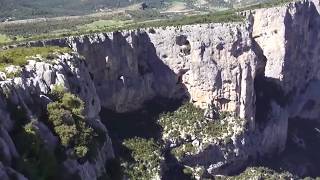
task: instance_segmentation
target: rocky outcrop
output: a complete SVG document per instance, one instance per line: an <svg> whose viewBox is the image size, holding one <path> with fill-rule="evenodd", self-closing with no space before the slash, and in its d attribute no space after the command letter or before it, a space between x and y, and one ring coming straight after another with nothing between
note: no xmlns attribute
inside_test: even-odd
<svg viewBox="0 0 320 180"><path fill-rule="evenodd" d="M9 166L13 164L13 159L19 159L20 155L18 152L14 143L17 134L9 134L25 123L33 121L33 125L48 150L53 152L58 142L58 137L43 123L44 119L42 119L44 112L45 114L47 104L52 101L47 95L56 84L62 85L70 91L80 97L85 103L85 115L87 120L92 127L104 133L105 141L97 152L95 160L92 162L80 163L76 160L68 159L64 161L64 173L72 175L77 175L83 179L95 179L101 176L105 171L105 164L107 160L114 157L113 148L105 127L100 121L99 115L100 109L100 102L93 83L87 70L84 60L75 54L66 54L61 56L56 60L49 62L39 62L30 60L28 65L24 67L21 77L19 77L0 82L0 86L1 98L0 102L1 112L0 140L1 144L0 149L2 163ZM10 177L15 175L19 179L23 179L23 176L18 174L13 170L9 168L5 168ZM4 174L2 179L8 179Z"/></svg>

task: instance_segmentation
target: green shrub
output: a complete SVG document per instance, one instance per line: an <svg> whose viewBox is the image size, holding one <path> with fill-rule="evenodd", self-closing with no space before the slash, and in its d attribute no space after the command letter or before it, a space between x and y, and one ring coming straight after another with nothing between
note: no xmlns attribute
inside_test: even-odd
<svg viewBox="0 0 320 180"><path fill-rule="evenodd" d="M134 162L127 167L125 172L129 177L131 179L141 179L145 180L152 179L160 173L160 162L162 158L161 155L160 148L159 146L153 139L149 140L141 138L134 138L132 139L124 140L123 145L132 151L132 156L134 160Z"/></svg>
<svg viewBox="0 0 320 180"><path fill-rule="evenodd" d="M66 92L66 90L64 86L60 84L59 85L55 85L51 90L50 94L49 94L51 98L55 101L59 101L58 100L63 98L63 97Z"/></svg>
<svg viewBox="0 0 320 180"><path fill-rule="evenodd" d="M84 104L82 100L74 95L69 93L65 93L62 99L61 98L61 102L63 106L63 107L69 110L74 114L80 116L82 116L84 109Z"/></svg>
<svg viewBox="0 0 320 180"><path fill-rule="evenodd" d="M47 105L48 115L48 120L52 125L55 133L59 136L62 146L66 148L73 148L75 155L79 158L85 157L90 149L90 147L93 142L94 136L96 136L95 132L87 123L84 116L83 117L84 104L82 100L74 95L65 91L60 85L52 89L51 95L56 101L51 103Z"/></svg>

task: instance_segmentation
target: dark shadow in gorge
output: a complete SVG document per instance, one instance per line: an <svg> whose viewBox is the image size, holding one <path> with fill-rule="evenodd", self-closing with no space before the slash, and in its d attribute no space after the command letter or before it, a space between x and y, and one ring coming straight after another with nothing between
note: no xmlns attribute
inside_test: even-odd
<svg viewBox="0 0 320 180"><path fill-rule="evenodd" d="M152 138L157 141L161 143L161 127L157 123L160 114L164 112L172 112L178 109L186 99L182 99L172 100L165 98L157 97L152 100L145 103L142 109L134 112L126 113L117 113L113 111L106 109L102 109L100 114L102 121L106 126L109 131L109 135L111 138L113 143L113 147L115 151L116 158L119 159L132 160L132 157L130 155L130 151L121 144L126 139L137 137L148 139ZM162 166L162 179L187 179L189 178L182 173L183 168L171 154L168 150L163 150L163 154L165 158L165 162Z"/></svg>
<svg viewBox="0 0 320 180"><path fill-rule="evenodd" d="M258 126L261 130L264 128L267 123L268 117L270 113L272 107L271 106L271 102L273 101L280 105L282 107L286 106L289 100L288 96L286 95L278 84L279 80L271 78L266 77L263 75L257 75L257 76L254 81L254 85L256 96L256 110L255 119Z"/></svg>
<svg viewBox="0 0 320 180"><path fill-rule="evenodd" d="M320 177L320 173L319 169L320 165L320 130L320 123L313 121L305 119L300 119L290 119L289 127L288 132L288 138L285 151L278 155L271 158L263 158L257 163L260 165L265 166L280 172L284 170L289 172L300 177Z"/></svg>

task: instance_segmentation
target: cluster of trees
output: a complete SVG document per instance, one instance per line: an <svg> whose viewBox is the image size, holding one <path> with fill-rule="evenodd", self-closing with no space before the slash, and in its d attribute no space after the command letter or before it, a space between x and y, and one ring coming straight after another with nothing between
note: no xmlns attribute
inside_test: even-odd
<svg viewBox="0 0 320 180"><path fill-rule="evenodd" d="M236 176L226 178L226 179L233 180L237 180L256 179L300 179L290 173L285 171L281 172L277 172L271 169L264 167L250 167L240 174Z"/></svg>
<svg viewBox="0 0 320 180"><path fill-rule="evenodd" d="M160 163L163 158L162 158L160 150L160 146L152 139L148 140L147 139L139 138L134 138L123 141L123 145L126 147L130 150L131 150L132 154L131 154L134 160L134 162L129 162L129 163L125 165L125 172L129 179L142 179L144 180L153 179L158 176L159 176L160 172Z"/></svg>
<svg viewBox="0 0 320 180"><path fill-rule="evenodd" d="M204 114L204 110L196 107L190 103L187 103L174 112L165 113L160 116L159 120L159 124L163 130L163 134L162 138L163 140L179 145L171 150L172 153L178 160L182 158L186 155L194 154L199 150L192 144L193 138L195 138L205 145L205 144L209 143L210 144L212 140L210 139L219 139L228 133L228 128L229 124L225 120L226 118L233 117L232 113L222 112L218 113L217 119L213 120L209 120L205 118ZM229 138L223 141L228 142Z"/></svg>
<svg viewBox="0 0 320 180"><path fill-rule="evenodd" d="M48 115L48 121L52 124L54 132L57 134L60 139L61 143L63 147L73 149L74 155L78 158L82 158L86 156L90 149L91 144L97 135L93 128L90 127L86 121L83 113L84 109L84 103L81 99L74 95L68 92L66 92L62 86L56 86L52 90L52 99L55 101L47 105Z"/></svg>
<svg viewBox="0 0 320 180"><path fill-rule="evenodd" d="M30 179L35 180L51 180L58 179L62 176L59 172L60 164L64 161L66 157L73 158L80 160L86 160L92 157L99 139L96 132L86 121L84 114L84 102L79 98L65 90L64 87L59 85L60 86L55 86L50 94L50 98L55 101L47 105L47 111L42 117L42 122L35 119L29 120L26 112L23 107L15 105L8 98L8 107L12 117L17 122L13 131L12 138L20 155L21 156L15 159L12 167L23 174ZM40 133L39 124L43 123L47 124L49 129L59 138L60 142L54 149L50 149ZM49 118L46 120L45 116ZM1 162L3 160L0 156Z"/></svg>
<svg viewBox="0 0 320 180"><path fill-rule="evenodd" d="M160 125L163 129L164 138L170 138L171 141L178 142L182 140L183 138L181 133L184 132L190 134L199 134L202 129L202 123L204 120L204 111L201 109L196 107L190 103L187 103L174 112L170 112L162 114L159 119L159 123Z"/></svg>

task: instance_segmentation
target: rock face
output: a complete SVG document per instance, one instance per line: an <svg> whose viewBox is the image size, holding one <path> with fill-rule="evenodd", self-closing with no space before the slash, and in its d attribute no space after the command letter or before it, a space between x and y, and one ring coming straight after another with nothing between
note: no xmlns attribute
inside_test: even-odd
<svg viewBox="0 0 320 180"><path fill-rule="evenodd" d="M258 67L262 67L263 62L259 59L252 48L252 42L250 38L250 25L236 23L232 24L216 24L185 26L181 28L170 27L141 31L136 31L108 34L101 34L70 39L73 49L85 56L103 106L121 112L131 111L140 107L145 101L157 96L172 98L179 98L187 90L193 103L203 108L207 108L212 103L224 111L235 111L240 117L249 119L254 116L253 111L249 110L254 101L253 94L254 90L253 81Z"/></svg>
<svg viewBox="0 0 320 180"><path fill-rule="evenodd" d="M12 129L15 122L8 112L7 99L24 108L30 118L37 118L38 110L32 107L42 106L50 102L46 95L54 84L62 84L83 99L86 105L86 116L93 125L107 133L106 129L99 120L99 112L102 107L121 113L133 111L143 107L145 102L156 97L162 97L173 99L189 98L192 103L204 109L214 107L222 111L232 112L245 121L245 127L239 127L232 137L232 144L227 146L213 146L186 158L190 166L195 164L204 166L209 174L228 174L238 169L250 159L282 152L285 147L289 119L300 117L315 120L319 119L320 96L318 92L319 88L319 54L320 44L317 43L320 37L319 0L304 0L284 6L252 11L246 22L218 24L207 24L160 28L88 35L28 43L27 45L34 46L54 45L69 46L84 57L84 61L76 54L62 56L56 65L48 63L31 61L26 67L22 77L0 82L2 93L10 92L10 97L0 99L1 127L0 152L6 157L3 161L10 165L11 158L19 156L8 134ZM84 180L101 176L104 160L114 156L109 138L100 151L100 159L94 164L87 163L81 165L71 160L65 162L71 172L78 172ZM54 137L45 133L49 140L54 145Z"/></svg>
<svg viewBox="0 0 320 180"><path fill-rule="evenodd" d="M275 145L276 143L280 151L284 149L287 125L290 118L303 117L306 112L314 112L306 119L319 119L319 112L316 108L319 102L319 95L312 93L318 89L319 73L319 60L318 51L320 47L318 43L320 22L319 9L319 1L303 1L289 4L287 7L281 7L268 9L256 10L254 16L253 36L258 45L263 49L263 53L267 59L265 69L265 78L269 85L276 85L280 91L273 91L266 92L264 96L268 96L269 100L273 101L270 109L269 119L275 122L269 123L273 128L269 130L265 129L265 137L269 136L266 134L273 134L275 137L263 142ZM278 143L270 142L277 138ZM263 111L260 107L256 107L259 109ZM311 102L312 106L308 106Z"/></svg>

